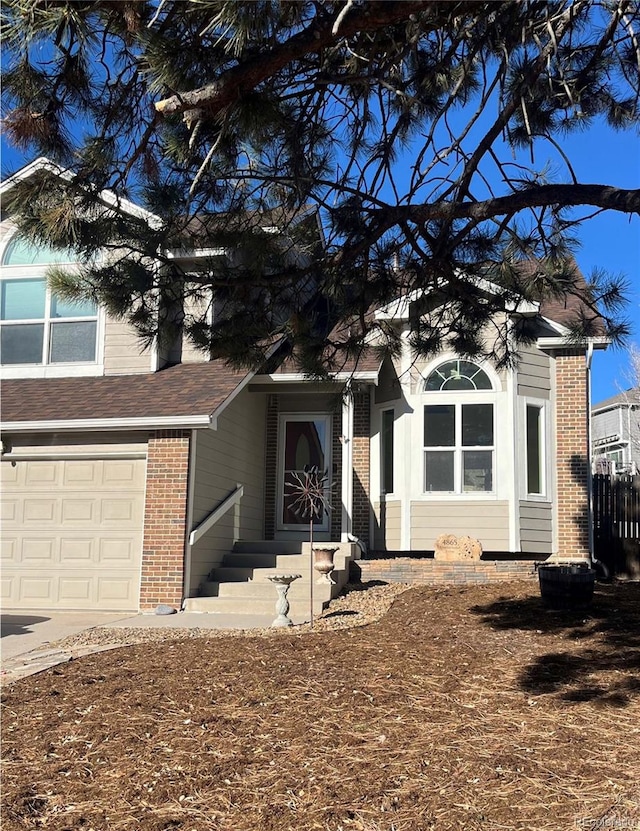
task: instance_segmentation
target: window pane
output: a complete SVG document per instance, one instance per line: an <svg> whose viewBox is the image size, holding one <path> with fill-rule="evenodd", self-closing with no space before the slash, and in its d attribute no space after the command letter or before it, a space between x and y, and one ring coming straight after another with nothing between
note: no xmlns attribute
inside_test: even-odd
<svg viewBox="0 0 640 831"><path fill-rule="evenodd" d="M43 319L45 311L46 285L44 279L28 279L24 280L2 280L1 319L6 320L14 320Z"/></svg>
<svg viewBox="0 0 640 831"><path fill-rule="evenodd" d="M0 340L0 361L2 365L19 364L41 364L43 359L43 344L44 324L19 324L2 326Z"/></svg>
<svg viewBox="0 0 640 831"><path fill-rule="evenodd" d="M79 302L66 301L60 298L52 297L51 304L51 316L57 318L68 318L92 316L97 314L97 306L91 301L77 301Z"/></svg>
<svg viewBox="0 0 640 831"><path fill-rule="evenodd" d="M430 373L424 385L425 391L444 390L450 391L459 390L491 390L492 386L488 376L481 368L472 362L456 359L442 364Z"/></svg>
<svg viewBox="0 0 640 831"><path fill-rule="evenodd" d="M454 452L429 451L425 451L425 492L453 492L455 487L454 480Z"/></svg>
<svg viewBox="0 0 640 831"><path fill-rule="evenodd" d="M542 411L540 407L526 405L526 437L527 471L527 490L529 494L542 494L541 434L541 417Z"/></svg>
<svg viewBox="0 0 640 831"><path fill-rule="evenodd" d="M493 405L489 404L471 404L462 406L462 442L463 446L492 446L494 442L493 437Z"/></svg>
<svg viewBox="0 0 640 831"><path fill-rule="evenodd" d="M463 490L466 492L489 492L493 490L492 478L492 459L493 455L492 451L463 451Z"/></svg>
<svg viewBox="0 0 640 831"><path fill-rule="evenodd" d="M465 390L463 391L475 390L475 386L471 380L465 377L459 376L461 377L452 377L446 380L442 386L442 389L448 391Z"/></svg>
<svg viewBox="0 0 640 831"><path fill-rule="evenodd" d="M394 410L387 410L382 412L381 449L382 471L382 488L385 493L392 493L394 489L393 475L394 455Z"/></svg>
<svg viewBox="0 0 640 831"><path fill-rule="evenodd" d="M68 262L73 262L77 258L70 250L55 250L47 246L41 245L37 245L16 236L12 240L3 253L2 264L6 266L11 265L48 264Z"/></svg>
<svg viewBox="0 0 640 831"><path fill-rule="evenodd" d="M424 407L424 447L450 447L455 445L455 405L429 405Z"/></svg>
<svg viewBox="0 0 640 831"><path fill-rule="evenodd" d="M64 323L56 323L51 325L50 363L76 362L93 362L95 358L96 334L96 322Z"/></svg>

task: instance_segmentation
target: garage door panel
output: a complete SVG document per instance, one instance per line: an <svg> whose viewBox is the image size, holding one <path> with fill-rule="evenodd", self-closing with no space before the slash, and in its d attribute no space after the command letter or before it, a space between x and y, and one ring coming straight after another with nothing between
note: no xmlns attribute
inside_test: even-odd
<svg viewBox="0 0 640 831"><path fill-rule="evenodd" d="M19 562L31 567L36 566L50 568L55 566L58 558L57 557L58 542L56 536L25 537L21 539L19 558Z"/></svg>
<svg viewBox="0 0 640 831"><path fill-rule="evenodd" d="M82 461L75 460L64 462L62 470L62 483L64 487L69 489L78 488L78 486L96 488L100 486L101 482L101 471L102 465L95 461Z"/></svg>
<svg viewBox="0 0 640 831"><path fill-rule="evenodd" d="M113 605L125 608L132 604L137 604L137 597L132 595L132 587L134 583L131 579L127 579L123 576L114 578L99 578L97 585L97 602L99 606Z"/></svg>
<svg viewBox="0 0 640 831"><path fill-rule="evenodd" d="M18 506L19 504L17 499L5 498L2 502L0 510L0 519L3 525L3 529L5 529L9 526L18 521Z"/></svg>
<svg viewBox="0 0 640 831"><path fill-rule="evenodd" d="M90 578L61 578L59 581L59 598L62 603L73 603L88 604L91 600L91 586L92 582Z"/></svg>
<svg viewBox="0 0 640 831"><path fill-rule="evenodd" d="M4 608L55 609L79 609L92 608L117 611L138 610L144 509L145 460L141 459L84 459L80 460L56 460L18 461L15 467L5 462L1 465L3 492L2 585L0 590Z"/></svg>
<svg viewBox="0 0 640 831"><path fill-rule="evenodd" d="M17 558L18 548L18 539L14 536L10 536L3 532L0 542L0 558L3 564L9 565L15 562Z"/></svg>
<svg viewBox="0 0 640 831"><path fill-rule="evenodd" d="M42 575L38 576L34 575L32 576L23 576L18 578L18 594L22 604L28 608L36 608L52 604L56 595L57 580L52 577Z"/></svg>
<svg viewBox="0 0 640 831"><path fill-rule="evenodd" d="M62 522L65 524L82 524L84 527L87 524L94 524L98 517L98 513L96 510L96 499L84 499L73 497L61 499L61 508Z"/></svg>
<svg viewBox="0 0 640 831"><path fill-rule="evenodd" d="M90 538L82 538L76 539L65 537L60 539L59 558L60 563L75 566L87 566L98 560L95 554L95 540Z"/></svg>
<svg viewBox="0 0 640 831"><path fill-rule="evenodd" d="M107 566L111 564L116 565L120 567L136 563L136 553L138 548L142 543L141 538L129 538L131 537L119 539L104 538L97 541L99 562Z"/></svg>
<svg viewBox="0 0 640 831"><path fill-rule="evenodd" d="M144 489L145 483L144 478L145 472L143 466L135 464L134 460L110 460L104 463L102 471L102 485L105 489L112 488L123 489L121 488Z"/></svg>
<svg viewBox="0 0 640 831"><path fill-rule="evenodd" d="M41 463L37 465L28 465L25 470L24 485L30 488L41 488L44 486L53 486L60 483L61 476L58 462L52 461L51 462Z"/></svg>
<svg viewBox="0 0 640 831"><path fill-rule="evenodd" d="M60 519L59 500L52 498L24 498L23 503L22 517L24 525L28 527L31 523L40 527L43 523L49 525L59 525Z"/></svg>

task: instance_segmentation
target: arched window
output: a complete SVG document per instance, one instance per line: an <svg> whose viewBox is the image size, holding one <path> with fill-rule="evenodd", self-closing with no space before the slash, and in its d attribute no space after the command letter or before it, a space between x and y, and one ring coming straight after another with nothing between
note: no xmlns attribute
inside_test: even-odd
<svg viewBox="0 0 640 831"><path fill-rule="evenodd" d="M0 361L3 366L30 365L36 367L55 364L79 364L96 363L98 311L95 303L89 301L69 302L61 299L52 294L47 284L46 273L50 265L73 262L75 257L71 251L55 250L45 245L37 246L15 235L9 242L2 255L2 277L0 281Z"/></svg>
<svg viewBox="0 0 640 831"><path fill-rule="evenodd" d="M71 251L64 249L57 250L45 245L36 245L16 235L10 241L3 252L2 261L2 266L47 265L73 262L76 258Z"/></svg>
<svg viewBox="0 0 640 831"><path fill-rule="evenodd" d="M481 367L467 360L455 359L441 364L430 373L425 382L424 391L487 390L492 390L492 384L487 374Z"/></svg>
<svg viewBox="0 0 640 831"><path fill-rule="evenodd" d="M455 494L490 493L494 491L495 446L495 418L493 398L486 395L493 391L493 385L487 373L475 363L460 359L452 359L441 364L431 371L424 384L425 400L423 416L424 488L425 493Z"/></svg>

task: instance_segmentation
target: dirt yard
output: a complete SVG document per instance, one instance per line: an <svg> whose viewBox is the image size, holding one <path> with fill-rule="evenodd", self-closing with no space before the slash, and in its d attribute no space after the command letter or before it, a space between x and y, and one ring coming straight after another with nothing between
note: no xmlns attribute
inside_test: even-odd
<svg viewBox="0 0 640 831"><path fill-rule="evenodd" d="M614 829L640 829L640 583L598 587L591 612L574 615L543 610L534 582L493 586L411 589L397 596L389 612L375 623L330 631L265 633L247 636L205 636L138 644L90 655L7 686L2 692L3 830L102 831L429 831ZM329 619L358 622L358 613L343 603L330 612Z"/></svg>

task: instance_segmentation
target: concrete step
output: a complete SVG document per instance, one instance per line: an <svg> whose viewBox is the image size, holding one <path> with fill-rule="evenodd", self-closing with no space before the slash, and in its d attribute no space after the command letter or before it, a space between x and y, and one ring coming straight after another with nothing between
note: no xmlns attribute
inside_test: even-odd
<svg viewBox="0 0 640 831"><path fill-rule="evenodd" d="M252 599L272 599L275 603L276 593L275 586L264 576L253 581L245 582L224 582L208 581L201 584L200 592L202 596L211 597L222 597ZM290 585L288 596L289 601L309 598L310 586L309 580L297 579ZM338 593L339 587L325 582L319 583L314 580L313 589L314 596L327 602Z"/></svg>
<svg viewBox="0 0 640 831"><path fill-rule="evenodd" d="M233 550L236 553L258 553L281 554L297 554L301 553L303 543L298 541L254 540L239 540L234 543Z"/></svg>
<svg viewBox="0 0 640 831"><path fill-rule="evenodd" d="M253 579L254 569L250 568L220 567L212 569L209 575L209 578L214 581L225 582L243 582Z"/></svg>
<svg viewBox="0 0 640 831"><path fill-rule="evenodd" d="M274 588L274 596L269 599L218 597L205 597L189 598L185 601L184 612L205 612L209 614L266 616L271 615L276 618L276 593ZM309 598L305 600L290 600L290 611L289 616L293 619L297 618L308 619L309 611ZM320 614L326 604L321 599L314 598L314 614Z"/></svg>
<svg viewBox="0 0 640 831"><path fill-rule="evenodd" d="M260 553L256 552L252 553L239 553L231 552L223 556L222 567L228 567L277 568L287 570L299 570L309 563L308 555L299 554L280 554Z"/></svg>
<svg viewBox="0 0 640 831"><path fill-rule="evenodd" d="M276 555L260 553L232 553L224 554L221 568L251 568L258 569L269 568L281 571L306 573L309 568L309 554L282 554ZM346 567L346 555L338 552L334 555L334 562L336 569L340 570Z"/></svg>

